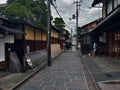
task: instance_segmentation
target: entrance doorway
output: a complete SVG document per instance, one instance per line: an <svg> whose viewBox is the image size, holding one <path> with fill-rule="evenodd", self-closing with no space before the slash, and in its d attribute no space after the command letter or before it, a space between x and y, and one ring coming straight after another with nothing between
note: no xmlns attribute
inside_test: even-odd
<svg viewBox="0 0 120 90"><path fill-rule="evenodd" d="M108 34L108 55L113 58L119 59L120 61L120 33L118 32L116 33L112 33Z"/></svg>

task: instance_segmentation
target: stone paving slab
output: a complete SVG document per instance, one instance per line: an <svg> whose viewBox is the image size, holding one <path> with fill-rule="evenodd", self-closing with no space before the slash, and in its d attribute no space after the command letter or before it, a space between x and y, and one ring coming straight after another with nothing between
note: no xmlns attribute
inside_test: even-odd
<svg viewBox="0 0 120 90"><path fill-rule="evenodd" d="M101 89L102 90L120 90L120 83L115 84L116 79L117 80L120 80L120 62L114 59L108 57L102 56L83 56L83 60L84 60L93 76L93 77L98 84ZM104 83L102 82L107 82L105 81L109 82L110 83ZM112 79L112 83L111 83L108 81L111 81Z"/></svg>
<svg viewBox="0 0 120 90"><path fill-rule="evenodd" d="M120 90L120 84L106 84L98 83L101 88L101 90Z"/></svg>
<svg viewBox="0 0 120 90"><path fill-rule="evenodd" d="M32 78L27 82L26 83L25 85L21 86L21 88L16 90L88 90L88 88L84 74L81 63L80 62L80 58L77 52L75 51L73 52L66 52L64 53L59 57L51 64L53 65L49 67L44 70L45 71L40 72Z"/></svg>

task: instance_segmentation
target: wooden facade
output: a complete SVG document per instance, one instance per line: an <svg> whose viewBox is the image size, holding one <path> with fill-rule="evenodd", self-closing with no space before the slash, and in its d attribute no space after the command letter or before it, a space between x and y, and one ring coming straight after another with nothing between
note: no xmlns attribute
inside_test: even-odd
<svg viewBox="0 0 120 90"><path fill-rule="evenodd" d="M119 59L120 61L120 31L112 33L108 33L108 37L107 35L108 41L108 56L112 57L113 58Z"/></svg>
<svg viewBox="0 0 120 90"><path fill-rule="evenodd" d="M59 34L60 33L59 29L55 28L57 27L52 26L51 35L51 40L52 38L51 43L54 44L59 44L59 39L60 41Z"/></svg>
<svg viewBox="0 0 120 90"><path fill-rule="evenodd" d="M120 60L120 20L119 22L120 18L120 0L105 0L105 2L103 4L102 13L103 17L103 21L97 26L95 27L94 31L97 32L103 33L102 34L102 35L98 37L101 38L99 37L104 36L104 38L105 39L101 40L105 42L106 54L107 55L110 57ZM94 0L93 5L93 6L96 5L95 2L98 3L100 3L96 0Z"/></svg>
<svg viewBox="0 0 120 90"><path fill-rule="evenodd" d="M23 68L24 68L24 61L25 63L24 59L25 53L28 53L33 52L39 50L46 49L47 39L47 35L45 31L41 30L33 25L25 21L13 20L9 19L11 20L5 18L1 18L2 21L3 19L3 25L10 28L17 29L17 30L25 32L25 35L21 34L15 34L14 37L14 43L11 44L7 43L5 44L6 48L5 46L6 54L7 55L6 58L7 65L6 69L8 69L9 63L8 64L9 60L9 54L7 54L9 47L13 47L12 48L10 52L15 52L17 55L20 61ZM3 63L1 63L0 66L2 66L2 67L6 65Z"/></svg>
<svg viewBox="0 0 120 90"><path fill-rule="evenodd" d="M83 54L88 54L92 52L92 46L94 42L98 43L98 38L99 38L97 34L95 33L96 34L90 33L95 26L101 21L101 19L97 19L99 20L96 20L87 24L83 26L82 25L82 29L80 38L81 44L81 50Z"/></svg>
<svg viewBox="0 0 120 90"><path fill-rule="evenodd" d="M97 20L94 21L83 26L82 25L83 31L89 31L93 29L97 24Z"/></svg>
<svg viewBox="0 0 120 90"><path fill-rule="evenodd" d="M5 50L6 54L5 58L5 62L0 62L0 67L1 67L0 69L5 68L3 69L8 69L9 65L9 52L14 52L16 53L21 63L23 69L25 64L24 58L26 53L29 53L38 51L43 49L47 49L47 34L46 32L42 30L30 23L26 21L22 20L16 20L4 18L0 18L2 21L3 19L3 25L9 28L17 29L18 30L25 33L26 34L14 34L14 43L5 43ZM55 49L59 50L60 49L60 45L63 45L65 37L63 35L61 39L59 35L60 32L59 29L55 28L57 27L52 26L51 33L51 44L55 51ZM9 51L8 52L9 48L11 48L11 50ZM53 47L58 47L56 48Z"/></svg>
<svg viewBox="0 0 120 90"><path fill-rule="evenodd" d="M0 26L0 47L1 45L0 54L0 70L3 69L8 69L9 65L9 56L10 52L12 52L16 49L14 49L15 35L22 35L25 33L23 32L22 32L16 29L10 28L3 26L3 24L1 25ZM0 20L3 22L4 23L4 20Z"/></svg>
<svg viewBox="0 0 120 90"><path fill-rule="evenodd" d="M25 46L24 44L25 53L27 53L27 49L29 48L28 52L32 52L38 50L45 49L46 47L47 46L43 44L45 43L46 45L46 33L41 30L37 29L37 28L26 25L25 26L25 34L26 32L25 39Z"/></svg>
<svg viewBox="0 0 120 90"><path fill-rule="evenodd" d="M119 19L120 15L119 17L119 13L116 13L116 16L114 16L114 12L118 9L120 8L120 0L108 0L110 1L106 1L103 6L103 11L102 9L103 13L103 18L105 18L105 19L111 15L111 17L113 17L111 24L111 26L108 30L104 31L106 32L106 38L107 39L106 42L107 40L106 45L107 50L106 48L107 52L106 50L108 56L114 58L118 59L119 61L120 59L120 46L119 48L120 44L120 31L119 33L120 28L118 24L118 26L115 26L115 25L120 23L120 21L115 19ZM107 28L107 23L106 26Z"/></svg>

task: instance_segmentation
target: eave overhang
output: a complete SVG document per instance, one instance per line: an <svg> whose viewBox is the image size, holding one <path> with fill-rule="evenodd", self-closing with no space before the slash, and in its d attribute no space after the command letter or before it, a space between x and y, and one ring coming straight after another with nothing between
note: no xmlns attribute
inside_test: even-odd
<svg viewBox="0 0 120 90"><path fill-rule="evenodd" d="M25 34L25 32L18 30L10 28L8 28L4 26L0 26L0 33L5 34Z"/></svg>
<svg viewBox="0 0 120 90"><path fill-rule="evenodd" d="M52 29L58 31L56 32L61 32L57 27L52 25L51 27Z"/></svg>
<svg viewBox="0 0 120 90"><path fill-rule="evenodd" d="M98 26L94 27L91 31L89 31L82 33L80 37L81 37L87 34L91 34L105 32L114 32L116 30L120 30L120 8L117 9L104 19L98 24L96 25Z"/></svg>
<svg viewBox="0 0 120 90"><path fill-rule="evenodd" d="M120 21L120 8L119 8L114 11L108 16L104 19L98 24L97 25L97 26L93 28L94 29L90 31L93 32L99 32L97 31L102 32L108 30L108 31L110 30L104 28L108 28L119 24L120 23L119 19ZM119 28L120 28L120 27L119 26Z"/></svg>
<svg viewBox="0 0 120 90"><path fill-rule="evenodd" d="M93 7L98 4L102 2L104 0L94 0L92 4L92 8Z"/></svg>

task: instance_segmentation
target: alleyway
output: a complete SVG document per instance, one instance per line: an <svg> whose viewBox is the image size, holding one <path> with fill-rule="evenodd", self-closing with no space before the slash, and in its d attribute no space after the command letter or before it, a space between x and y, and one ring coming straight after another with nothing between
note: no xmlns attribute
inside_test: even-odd
<svg viewBox="0 0 120 90"><path fill-rule="evenodd" d="M52 66L48 67L41 72L40 72L33 77L18 89L16 90L88 90L87 84L86 81L84 74L83 69L80 62L80 58L78 54L74 49L71 53L71 51L67 51L64 53L59 57L52 63Z"/></svg>

